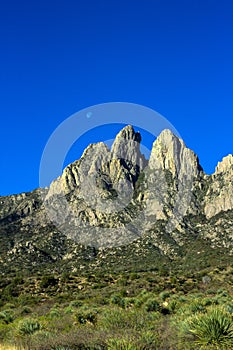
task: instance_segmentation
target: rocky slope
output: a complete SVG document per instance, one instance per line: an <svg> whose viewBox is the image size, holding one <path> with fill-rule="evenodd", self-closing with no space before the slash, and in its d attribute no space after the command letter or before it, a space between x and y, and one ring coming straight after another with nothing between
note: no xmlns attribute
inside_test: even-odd
<svg viewBox="0 0 233 350"><path fill-rule="evenodd" d="M0 198L0 268L2 273L22 268L32 269L44 266L51 269L79 269L88 266L94 267L108 264L116 259L124 265L126 255L131 263L145 260L150 256L152 261L159 263L164 259L174 259L185 254L190 243L201 239L211 247L218 247L226 249L228 255L233 252L233 185L232 181L233 169L233 155L226 156L217 166L215 173L210 176L205 174L199 163L197 156L176 136L169 130L164 130L155 141L148 162L140 151L141 135L128 125L119 133L110 149L103 143L92 144L84 152L80 159L66 167L60 177L54 180L48 189L38 189L32 192Z"/></svg>

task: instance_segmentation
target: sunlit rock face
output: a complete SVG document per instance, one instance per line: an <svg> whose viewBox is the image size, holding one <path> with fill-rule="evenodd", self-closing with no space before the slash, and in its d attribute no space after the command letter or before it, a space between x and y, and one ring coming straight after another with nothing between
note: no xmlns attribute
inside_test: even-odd
<svg viewBox="0 0 233 350"><path fill-rule="evenodd" d="M233 155L229 155L224 157L222 161L218 163L214 174L210 178L210 185L208 190L206 194L205 203L205 214L208 219L214 216L223 211L233 210Z"/></svg>
<svg viewBox="0 0 233 350"><path fill-rule="evenodd" d="M186 147L185 143L169 130L164 130L154 141L149 160L146 160L140 149L141 135L129 125L120 131L110 149L102 142L89 145L80 159L66 167L60 177L54 180L47 189L38 189L32 192L0 198L0 261L5 268L11 263L34 265L54 261L62 261L66 264L78 263L81 255L81 247L90 247L103 250L109 249L125 246L137 241L137 250L143 254L145 246L149 241L161 254L171 257L175 256L188 238L198 236L208 240L211 246L217 245L229 248L229 252L233 251L233 184L232 180L233 170L233 156L229 155L219 162L213 175L206 175L200 165L198 158L193 151Z"/></svg>

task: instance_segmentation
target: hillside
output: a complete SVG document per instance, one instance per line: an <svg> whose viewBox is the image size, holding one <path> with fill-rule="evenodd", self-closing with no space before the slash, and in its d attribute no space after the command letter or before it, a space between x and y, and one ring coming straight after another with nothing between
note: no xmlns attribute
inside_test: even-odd
<svg viewBox="0 0 233 350"><path fill-rule="evenodd" d="M19 350L150 350L226 349L233 349L233 295L232 291L233 277L233 249L232 234L233 211L232 188L233 156L229 155L218 164L213 175L205 174L194 152L186 147L185 143L168 130L164 130L154 142L149 161L140 152L141 135L128 125L116 137L111 149L102 143L90 145L80 159L66 167L60 177L54 180L48 188L0 198L0 348Z"/></svg>

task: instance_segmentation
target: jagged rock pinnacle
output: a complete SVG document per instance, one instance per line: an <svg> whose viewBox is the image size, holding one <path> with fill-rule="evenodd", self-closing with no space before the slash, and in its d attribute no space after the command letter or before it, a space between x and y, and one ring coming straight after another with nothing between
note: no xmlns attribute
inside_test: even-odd
<svg viewBox="0 0 233 350"><path fill-rule="evenodd" d="M149 167L153 169L159 169L168 170L175 176L183 177L185 175L197 176L198 172L200 171L200 167L198 159L194 152L188 148L186 146L183 141L174 134L173 134L171 130L165 129L158 137L155 141L152 148L151 155L149 161Z"/></svg>
<svg viewBox="0 0 233 350"><path fill-rule="evenodd" d="M116 141L121 138L125 139L126 140L132 140L140 143L141 141L141 136L139 132L135 132L135 131L132 125L128 125L122 129L118 134L116 137Z"/></svg>
<svg viewBox="0 0 233 350"><path fill-rule="evenodd" d="M145 168L146 161L143 155L141 154L140 149L141 136L139 132L135 132L134 128L130 125L128 125L121 130L116 137L111 149L112 157L114 159L122 159L128 164L134 165L141 169Z"/></svg>
<svg viewBox="0 0 233 350"><path fill-rule="evenodd" d="M221 162L218 163L216 169L215 174L218 174L228 172L230 170L232 170L233 172L233 155L231 154L229 154L229 155L223 158Z"/></svg>

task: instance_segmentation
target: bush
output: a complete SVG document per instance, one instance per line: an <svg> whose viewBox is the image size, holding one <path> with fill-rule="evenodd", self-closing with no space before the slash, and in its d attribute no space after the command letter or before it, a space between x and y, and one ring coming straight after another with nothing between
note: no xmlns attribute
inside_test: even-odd
<svg viewBox="0 0 233 350"><path fill-rule="evenodd" d="M126 339L109 339L107 344L108 346L108 350L136 350L136 348L135 346L130 340Z"/></svg>
<svg viewBox="0 0 233 350"><path fill-rule="evenodd" d="M158 340L158 339L155 333L151 331L145 331L140 337L139 342L137 348L144 349L153 349L158 348L159 343Z"/></svg>
<svg viewBox="0 0 233 350"><path fill-rule="evenodd" d="M179 303L175 300L171 300L169 303L169 308L172 313L175 313L179 306Z"/></svg>
<svg viewBox="0 0 233 350"><path fill-rule="evenodd" d="M49 318L58 318L62 316L60 315L62 315L60 310L55 308L52 308L49 313Z"/></svg>
<svg viewBox="0 0 233 350"><path fill-rule="evenodd" d="M160 306L157 300L155 299L151 299L147 300L147 301L145 305L145 310L148 312L159 311L159 308Z"/></svg>
<svg viewBox="0 0 233 350"><path fill-rule="evenodd" d="M164 291L166 292L161 292L159 296L160 296L160 297L164 302L168 297L169 299L170 293L168 291Z"/></svg>
<svg viewBox="0 0 233 350"><path fill-rule="evenodd" d="M81 324L86 324L88 322L94 325L97 323L97 312L95 311L83 311L85 312L80 312L76 314L76 318L80 325Z"/></svg>
<svg viewBox="0 0 233 350"><path fill-rule="evenodd" d="M204 313L206 310L204 306L202 305L201 301L196 301L192 302L189 306L189 308L188 308L191 312L192 313L196 314L197 313Z"/></svg>
<svg viewBox="0 0 233 350"><path fill-rule="evenodd" d="M83 305L83 301L79 300L74 300L72 301L71 301L69 305L71 306L69 307L76 307L77 308L82 306Z"/></svg>
<svg viewBox="0 0 233 350"><path fill-rule="evenodd" d="M25 319L20 322L18 326L18 330L19 334L23 336L26 335L31 335L38 331L42 328L40 323L36 320L32 319Z"/></svg>
<svg viewBox="0 0 233 350"><path fill-rule="evenodd" d="M12 311L13 310L4 310L0 312L0 321L1 319L4 323L8 324L13 322L14 320L14 315Z"/></svg>
<svg viewBox="0 0 233 350"><path fill-rule="evenodd" d="M135 334L134 338L131 334L131 337L120 338L109 338L107 342L108 350L140 350L159 349L159 344L157 336L151 331L146 331L142 334L137 336Z"/></svg>
<svg viewBox="0 0 233 350"><path fill-rule="evenodd" d="M7 339L9 330L9 326L8 328L7 324L1 324L0 322L0 340L1 342ZM0 345L0 349L2 350L1 347Z"/></svg>
<svg viewBox="0 0 233 350"><path fill-rule="evenodd" d="M15 304L11 303L8 303L4 305L4 308L7 309L14 309L15 308Z"/></svg>
<svg viewBox="0 0 233 350"><path fill-rule="evenodd" d="M110 300L112 304L118 305L119 306L123 308L125 308L125 299L120 295L113 295Z"/></svg>
<svg viewBox="0 0 233 350"><path fill-rule="evenodd" d="M118 332L119 330L134 329L138 327L141 329L144 325L146 321L144 315L145 317L145 314L132 309L127 310L127 311L120 309L108 309L101 315L100 322L100 326L104 329L113 330Z"/></svg>
<svg viewBox="0 0 233 350"><path fill-rule="evenodd" d="M108 309L107 311L106 309L101 318L101 325L103 329L116 329L118 330L123 328L127 328L128 324L127 315L123 310L119 309Z"/></svg>
<svg viewBox="0 0 233 350"><path fill-rule="evenodd" d="M187 332L193 335L197 344L203 346L209 345L220 346L233 346L233 326L232 321L230 315L226 313L223 309L217 308L209 310L206 314L200 314L192 317L187 320L185 326Z"/></svg>

